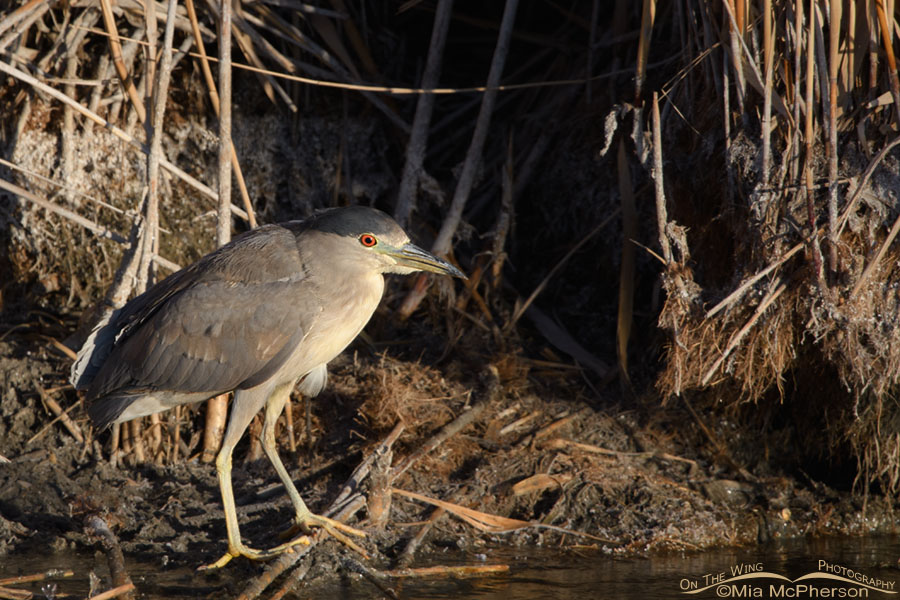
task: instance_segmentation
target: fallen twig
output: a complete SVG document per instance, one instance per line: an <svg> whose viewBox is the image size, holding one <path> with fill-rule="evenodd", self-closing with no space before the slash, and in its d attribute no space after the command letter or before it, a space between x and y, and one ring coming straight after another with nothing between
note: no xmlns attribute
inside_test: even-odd
<svg viewBox="0 0 900 600"><path fill-rule="evenodd" d="M487 533L498 534L507 533L527 528L547 529L570 535L584 537L607 543L616 543L613 541L586 533L537 522L531 522L487 513L405 490L393 488L393 493L422 502L443 508L477 529Z"/></svg>
<svg viewBox="0 0 900 600"><path fill-rule="evenodd" d="M104 594L94 597L95 599L103 597L110 598L123 595L130 600L134 599L134 586L125 568L123 555L117 539L103 518L97 515L90 515L85 521L86 534L99 539L105 551L114 588Z"/></svg>
<svg viewBox="0 0 900 600"><path fill-rule="evenodd" d="M61 421L70 434L80 443L84 443L84 438L80 429L77 424L68 415L68 411L78 405L74 404L67 409L63 409L40 384L35 383L35 386L41 396L42 400L55 416L55 418L31 438L26 442L26 446L31 443L42 435L57 421Z"/></svg>
<svg viewBox="0 0 900 600"><path fill-rule="evenodd" d="M343 558L342 564L346 570L358 573L371 583L388 598L395 600L399 598L395 590L387 586L385 582L387 576L375 569L369 567L351 558Z"/></svg>
<svg viewBox="0 0 900 600"><path fill-rule="evenodd" d="M400 578L454 577L475 577L509 572L510 566L505 565L450 566L437 566L417 568L407 568L385 571L381 572L389 577Z"/></svg>

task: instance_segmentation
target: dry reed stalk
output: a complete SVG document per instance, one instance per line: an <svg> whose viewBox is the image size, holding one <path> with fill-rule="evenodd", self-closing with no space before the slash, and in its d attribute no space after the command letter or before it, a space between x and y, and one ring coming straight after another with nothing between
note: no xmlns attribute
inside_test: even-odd
<svg viewBox="0 0 900 600"><path fill-rule="evenodd" d="M829 31L829 91L828 100L829 132L828 145L829 170L828 197L829 271L833 273L837 270L838 223L838 159L837 136L838 87L840 32L842 9L842 0L830 0Z"/></svg>
<svg viewBox="0 0 900 600"><path fill-rule="evenodd" d="M111 5L111 0L99 0L104 22L108 35L108 41L113 62L116 68L120 80L142 124L146 119L146 110L142 99L128 71L122 56L122 48Z"/></svg>
<svg viewBox="0 0 900 600"><path fill-rule="evenodd" d="M483 149L487 136L511 39L519 0L506 0L502 19L486 85L487 89L484 93L472 136L450 207L445 217L436 239L432 246L432 252L439 256L447 256L451 249L452 240L461 220L463 210L473 187L478 168L481 162ZM425 296L427 276L420 275L398 311L401 318L406 319L414 312Z"/></svg>
<svg viewBox="0 0 900 600"><path fill-rule="evenodd" d="M636 248L633 242L638 233L637 214L631 178L631 172L626 158L624 139L620 138L617 156L618 182L622 220L622 239L617 318L617 358L622 384L627 393L633 394L630 376L628 372L628 345L632 327L636 261Z"/></svg>
<svg viewBox="0 0 900 600"><path fill-rule="evenodd" d="M192 0L185 0L186 7L195 44L197 45L201 68L207 88L211 104L216 115L218 118L220 112L219 97L209 64L194 5ZM237 155L232 142L231 153L232 166L247 216L247 222L251 229L257 227L257 223L255 215Z"/></svg>
<svg viewBox="0 0 900 600"><path fill-rule="evenodd" d="M816 220L813 165L815 142L814 115L815 109L813 94L815 76L814 72L815 66L815 0L809 0L809 18L806 53L805 122L804 140L805 144L805 158L803 167L805 183L804 191L808 223L810 229L808 242L816 280L823 295L826 293L823 260L818 238Z"/></svg>
<svg viewBox="0 0 900 600"><path fill-rule="evenodd" d="M427 93L419 96L407 146L406 157L394 212L394 217L401 226L405 227L415 207L415 198L424 162L429 129L434 104L435 96ZM425 69L423 75L422 88L436 88L439 82L442 60L454 0L439 0L435 10L435 15Z"/></svg>
<svg viewBox="0 0 900 600"><path fill-rule="evenodd" d="M504 166L501 184L501 194L499 212L491 243L491 285L496 289L500 290L502 273L506 258L505 248L510 230L512 226L514 209L514 191L516 187L516 182L514 166L515 160L512 135L510 133L507 146L506 161ZM487 316L490 321L494 320L488 311Z"/></svg>
<svg viewBox="0 0 900 600"><path fill-rule="evenodd" d="M232 25L230 0L221 0L218 24L219 30L219 140L218 163L218 191L217 246L221 247L231 240L231 150L232 146L231 133L231 41ZM220 447L227 419L227 394L222 394L207 401L207 406L203 445L203 460L208 463Z"/></svg>
<svg viewBox="0 0 900 600"><path fill-rule="evenodd" d="M746 114L745 105L746 83L742 57L741 46L742 39L740 30L734 14L734 9L733 0L723 0L722 4L725 9L726 16L729 20L727 24L730 45L731 67L734 74L734 78L738 113L742 116ZM748 52L746 59L750 62L751 58Z"/></svg>
<svg viewBox="0 0 900 600"><path fill-rule="evenodd" d="M639 34L637 56L637 61L635 73L635 90L634 105L640 107L642 104L642 99L643 87L646 75L646 69L655 18L656 8L656 0L643 0L642 7L641 24Z"/></svg>
<svg viewBox="0 0 900 600"><path fill-rule="evenodd" d="M134 456L134 464L142 464L146 462L146 454L143 439L143 435L142 426L143 418L139 418L128 422L127 424L132 444L132 449Z"/></svg>
<svg viewBox="0 0 900 600"><path fill-rule="evenodd" d="M892 22L889 24L885 13L884 0L875 0L875 4L879 26L881 33L882 41L888 63L888 74L891 94L894 102L893 111L895 121L900 129L900 76L898 76L898 69L892 42L892 25L896 25L896 21L892 18Z"/></svg>
<svg viewBox="0 0 900 600"><path fill-rule="evenodd" d="M658 238L667 269L672 267L673 257L666 230L668 222L664 182L661 141L661 127L657 92L654 92L652 98L652 115L653 165L651 175L654 181L656 207Z"/></svg>
<svg viewBox="0 0 900 600"><path fill-rule="evenodd" d="M772 0L763 0L763 19L764 25L763 36L765 81L764 102L761 129L762 153L761 178L763 190L768 188L771 156L771 116L774 61L773 59L775 40L772 29Z"/></svg>

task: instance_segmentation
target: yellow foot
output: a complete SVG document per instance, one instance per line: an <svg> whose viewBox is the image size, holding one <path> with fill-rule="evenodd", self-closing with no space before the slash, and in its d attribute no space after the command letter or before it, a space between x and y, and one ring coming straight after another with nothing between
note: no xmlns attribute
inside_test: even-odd
<svg viewBox="0 0 900 600"><path fill-rule="evenodd" d="M365 558L369 558L366 552L350 539L348 535L360 537L366 537L365 532L335 520L319 515L311 513L303 515L298 514L295 519L295 523L288 531L283 534L286 537L295 534L300 531L305 532L309 532L313 528L320 528Z"/></svg>
<svg viewBox="0 0 900 600"><path fill-rule="evenodd" d="M246 546L241 543L229 549L221 558L212 563L198 567L198 571L208 570L221 568L228 564L232 559L238 556L243 556L252 560L266 560L290 551L297 545L310 545L310 540L305 534L290 541L275 547L268 550L257 550Z"/></svg>

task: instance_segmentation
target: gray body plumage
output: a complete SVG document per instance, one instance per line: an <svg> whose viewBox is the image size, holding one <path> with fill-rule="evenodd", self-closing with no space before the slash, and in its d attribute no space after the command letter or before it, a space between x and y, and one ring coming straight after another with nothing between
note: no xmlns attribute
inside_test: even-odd
<svg viewBox="0 0 900 600"><path fill-rule="evenodd" d="M71 370L75 389L86 389L90 415L99 428L183 404L201 401L231 390L245 390L264 385L276 386L306 376L300 391L313 396L325 386L325 364L342 351L368 322L383 293L383 276L357 255L346 256L341 245L348 233L374 230L403 239L406 235L388 218L371 221L384 214L370 209L355 208L326 212L307 220L264 226L247 233L168 278L113 313L90 334ZM329 261L309 260L314 256L328 256Z"/></svg>

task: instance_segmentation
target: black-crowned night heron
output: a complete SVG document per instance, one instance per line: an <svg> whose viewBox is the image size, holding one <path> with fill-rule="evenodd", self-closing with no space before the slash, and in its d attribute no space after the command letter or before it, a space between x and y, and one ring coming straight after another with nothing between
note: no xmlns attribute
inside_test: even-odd
<svg viewBox="0 0 900 600"><path fill-rule="evenodd" d="M241 541L231 481L232 451L254 416L265 406L262 445L296 509L295 526L305 529L315 525L346 541L342 532L359 535L363 533L309 511L277 454L274 426L296 382L302 379L298 390L310 397L320 392L327 381L326 365L354 340L369 320L384 294L384 273L406 274L427 271L465 277L457 268L410 243L409 237L393 219L377 210L360 206L325 211L308 219L258 227L167 278L110 315L93 330L72 367L72 381L77 389L86 389L90 415L98 429L184 404L201 401L234 390L230 419L216 463L227 526L228 552L212 566L222 566L235 556L266 560L306 540L302 536L266 551L249 548Z"/></svg>

